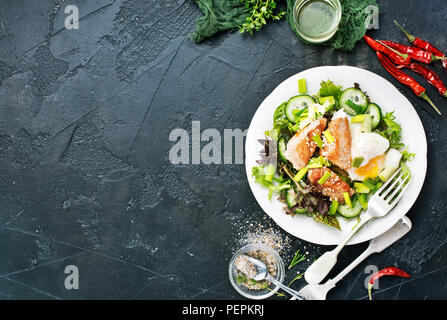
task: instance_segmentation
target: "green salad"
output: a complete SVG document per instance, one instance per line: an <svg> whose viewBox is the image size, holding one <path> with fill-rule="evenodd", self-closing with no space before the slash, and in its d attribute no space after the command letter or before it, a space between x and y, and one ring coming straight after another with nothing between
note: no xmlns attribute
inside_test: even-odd
<svg viewBox="0 0 447 320"><path fill-rule="evenodd" d="M343 88L330 80L322 81L319 91L314 94L308 93L305 79L299 79L298 84L298 93L277 107L273 116L273 127L265 133L265 139L259 140L263 146L258 165L252 168L252 174L256 182L268 188L268 198L272 199L275 194L285 205L285 213L292 215L306 215L321 223L340 229L339 218L351 219L359 216L368 206L368 200L393 174L399 167L403 167L409 177L409 171L405 164L414 156L402 142L401 132L402 128L396 120L394 112L383 113L380 106L369 98L368 94L355 83L349 88Z"/></svg>

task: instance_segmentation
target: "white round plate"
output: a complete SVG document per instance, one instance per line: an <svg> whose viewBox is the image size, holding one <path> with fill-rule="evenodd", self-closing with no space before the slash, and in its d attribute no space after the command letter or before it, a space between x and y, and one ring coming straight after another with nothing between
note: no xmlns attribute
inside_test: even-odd
<svg viewBox="0 0 447 320"><path fill-rule="evenodd" d="M294 236L312 243L324 245L334 245L341 242L358 221L355 219L349 220L339 217L341 231L315 221L310 217L303 215L290 216L283 211L284 205L274 196L269 201L267 189L256 183L251 175L252 167L257 165L256 161L259 157L259 153L262 147L258 140L264 138L264 132L272 128L273 124L273 114L277 106L298 94L298 79L306 78L308 92L315 95L319 90L321 81L329 79L345 88L352 87L354 82L359 84L362 90L366 91L371 100L379 105L384 113L395 110L396 121L402 125L402 141L409 146L409 151L417 154L408 164L414 177L412 182L405 194L396 206L387 216L372 221L363 227L351 240L349 244L360 243L374 238L391 228L396 222L408 212L420 193L425 178L427 166L427 143L423 126L414 108L408 100L388 81L376 74L360 68L345 66L323 66L306 70L290 77L279 85L261 104L254 115L247 133L246 144L246 171L250 187L256 199L264 211L284 230Z"/></svg>

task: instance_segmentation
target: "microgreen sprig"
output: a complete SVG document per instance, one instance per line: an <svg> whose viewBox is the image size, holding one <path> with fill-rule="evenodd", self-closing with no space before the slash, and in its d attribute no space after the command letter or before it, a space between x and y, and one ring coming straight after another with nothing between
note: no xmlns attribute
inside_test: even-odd
<svg viewBox="0 0 447 320"><path fill-rule="evenodd" d="M274 21L278 21L285 15L285 11L281 10L278 13L276 9L277 5L275 0L240 0L241 2L245 2L245 5L249 14L246 20L240 27L240 33L248 32L252 36L254 31L259 31L263 25L267 24L267 20L271 19Z"/></svg>
<svg viewBox="0 0 447 320"><path fill-rule="evenodd" d="M301 253L299 249L298 249L295 254L295 255L290 264L288 268L289 269L290 269L296 265L300 262L306 259L306 255L305 253Z"/></svg>
<svg viewBox="0 0 447 320"><path fill-rule="evenodd" d="M271 289L266 281L257 281L253 279L247 277L245 274L240 273L236 276L236 280L237 284L246 283L250 284L251 285L261 285L263 289L271 291L273 290ZM276 292L276 295L282 297L286 296L285 295L279 292Z"/></svg>
<svg viewBox="0 0 447 320"><path fill-rule="evenodd" d="M297 274L295 277L288 285L290 287L291 284L297 280L301 279L302 278L304 274Z"/></svg>

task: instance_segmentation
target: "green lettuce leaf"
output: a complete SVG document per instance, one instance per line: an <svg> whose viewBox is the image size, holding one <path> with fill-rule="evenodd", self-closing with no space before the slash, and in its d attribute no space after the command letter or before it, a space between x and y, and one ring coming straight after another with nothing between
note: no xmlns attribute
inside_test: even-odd
<svg viewBox="0 0 447 320"><path fill-rule="evenodd" d="M271 170L271 165L268 164L267 166L256 166L252 168L252 175L256 182L269 189L269 193L268 197L270 201L274 192L278 192L284 189L287 189L291 187L290 180L285 180L281 178L277 178L272 175Z"/></svg>
<svg viewBox="0 0 447 320"><path fill-rule="evenodd" d="M334 97L336 101L338 101L342 93L342 87L343 86L337 85L330 80L326 80L328 81L323 81L321 82L321 86L318 95L321 97L332 96Z"/></svg>
<svg viewBox="0 0 447 320"><path fill-rule="evenodd" d="M401 132L402 128L395 120L394 112L388 112L383 116L381 125L377 132L389 140L391 148L400 149L405 146L401 141Z"/></svg>

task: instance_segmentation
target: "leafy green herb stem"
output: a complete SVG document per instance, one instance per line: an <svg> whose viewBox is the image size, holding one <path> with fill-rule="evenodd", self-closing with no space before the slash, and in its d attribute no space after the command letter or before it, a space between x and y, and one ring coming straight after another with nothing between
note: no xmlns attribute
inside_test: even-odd
<svg viewBox="0 0 447 320"><path fill-rule="evenodd" d="M259 31L263 25L267 24L267 19L271 19L275 21L279 20L286 14L282 10L275 14L275 12L277 5L274 0L241 0L239 1L244 2L248 12L250 12L250 16L248 16L246 20L240 27L240 33L248 32L252 36L254 31Z"/></svg>

